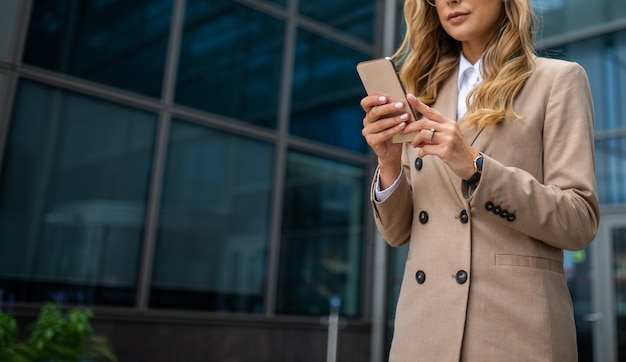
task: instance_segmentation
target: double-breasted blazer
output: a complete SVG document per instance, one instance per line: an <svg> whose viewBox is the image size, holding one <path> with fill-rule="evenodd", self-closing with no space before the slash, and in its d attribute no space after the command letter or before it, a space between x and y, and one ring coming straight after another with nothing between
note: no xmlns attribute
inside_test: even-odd
<svg viewBox="0 0 626 362"><path fill-rule="evenodd" d="M403 177L393 192L382 203L375 200L373 186L371 196L376 226L383 237L392 247L409 243L408 255L396 310L394 335L390 355L390 361L423 361L434 362L457 361L547 361L564 362L577 360L576 334L572 303L563 269L563 249L578 250L585 248L594 238L600 220L595 179L593 128L593 106L586 73L577 63L536 57L536 69L514 101L514 110L522 119L506 119L494 126L466 129L464 135L474 148L484 154L482 177L475 191L470 194L466 185L436 156L418 157L418 151L408 143L403 146ZM458 92L456 73L443 86L433 107L450 119L455 119Z"/></svg>

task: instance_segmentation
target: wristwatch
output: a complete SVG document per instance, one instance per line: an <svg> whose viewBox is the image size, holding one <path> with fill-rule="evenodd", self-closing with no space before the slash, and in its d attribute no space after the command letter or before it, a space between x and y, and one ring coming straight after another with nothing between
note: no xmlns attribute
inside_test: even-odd
<svg viewBox="0 0 626 362"><path fill-rule="evenodd" d="M483 154L479 152L479 155L474 159L473 164L475 173L468 179L466 180L463 181L470 186L474 187L478 184L480 180L483 167Z"/></svg>

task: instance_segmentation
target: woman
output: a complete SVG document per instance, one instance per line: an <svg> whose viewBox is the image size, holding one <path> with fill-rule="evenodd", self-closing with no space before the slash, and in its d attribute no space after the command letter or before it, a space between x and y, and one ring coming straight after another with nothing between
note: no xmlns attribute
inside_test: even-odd
<svg viewBox="0 0 626 362"><path fill-rule="evenodd" d="M600 219L594 172L593 107L585 70L575 63L536 57L533 50L534 16L530 0L406 0L404 10L408 33L394 58L401 67L400 76L409 94L406 100L422 117L413 121L408 114L394 115L405 100L390 99L385 95L366 96L360 103L365 112L363 135L379 159L371 194L377 228L392 247L410 243L395 319L395 328L390 357L391 361L577 361L577 348L573 309L563 270L563 249L581 250L593 240ZM405 144L390 143L393 134L416 134ZM464 88L472 88L466 96Z"/></svg>

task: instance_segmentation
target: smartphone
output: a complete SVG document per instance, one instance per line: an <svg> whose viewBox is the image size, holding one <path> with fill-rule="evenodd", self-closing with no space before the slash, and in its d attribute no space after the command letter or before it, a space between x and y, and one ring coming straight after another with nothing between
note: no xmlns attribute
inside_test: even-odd
<svg viewBox="0 0 626 362"><path fill-rule="evenodd" d="M367 94L369 95L376 94L385 94L389 96L390 100L404 100L406 104L405 108L399 111L399 113L409 113L413 120L417 119L416 115L412 108L408 104L405 90L401 82L395 65L390 57L386 57L358 63L356 68ZM416 132L406 134L397 134L392 137L392 142L397 143L410 142L414 137Z"/></svg>

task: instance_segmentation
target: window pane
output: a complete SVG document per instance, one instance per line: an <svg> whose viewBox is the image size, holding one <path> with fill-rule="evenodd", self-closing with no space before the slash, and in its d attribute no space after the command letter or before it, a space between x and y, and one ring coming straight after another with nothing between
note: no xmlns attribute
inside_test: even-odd
<svg viewBox="0 0 626 362"><path fill-rule="evenodd" d="M407 260L409 245L405 245L401 247L388 248L388 263L387 296L386 314L387 320L387 330L386 353L389 353L394 332L394 323L396 312L397 303L399 298L400 290Z"/></svg>
<svg viewBox="0 0 626 362"><path fill-rule="evenodd" d="M567 280L567 285L571 294L574 310L574 317L576 326L578 351L578 361L593 361L593 323L588 322L589 316L597 311L592 301L593 297L592 285L590 281L594 280L593 278L591 262L595 248L591 247L578 251L564 251L563 255L564 263L564 269Z"/></svg>
<svg viewBox="0 0 626 362"><path fill-rule="evenodd" d="M541 24L542 26L541 38L546 39L555 37L569 33L578 33L586 29L592 30L592 28L617 21L626 17L626 0L573 1L561 0L534 0L533 3L535 10L542 18Z"/></svg>
<svg viewBox="0 0 626 362"><path fill-rule="evenodd" d="M290 152L288 158L283 216L283 220L277 312L283 314L316 315L326 315L329 311L329 299L336 296L342 299L341 313L346 316L355 317L360 316L361 285L363 242L363 209L365 197L365 170L355 166L294 152Z"/></svg>
<svg viewBox="0 0 626 362"><path fill-rule="evenodd" d="M179 65L175 99L177 103L269 128L276 128L284 37L284 23L236 2L228 0L216 0L208 2L204 0L188 0Z"/></svg>
<svg viewBox="0 0 626 362"><path fill-rule="evenodd" d="M626 30L569 44L560 51L551 50L546 53L551 56L560 56L572 61L580 63L587 72L594 101L595 122L594 127L597 134L601 134L601 138L595 142L596 156L596 173L600 203L606 205L617 205L626 203L626 138L616 131L624 129L624 118L626 114L626 109L623 105L624 91L626 87L626 70L623 65L626 60ZM615 136L610 135L616 130Z"/></svg>
<svg viewBox="0 0 626 362"><path fill-rule="evenodd" d="M261 0L261 2L265 2L274 4L281 5L283 7L287 6L286 5L287 0Z"/></svg>
<svg viewBox="0 0 626 362"><path fill-rule="evenodd" d="M14 37L18 21L21 2L20 0L2 0L0 3L0 60L4 60L8 61L10 60L13 43L13 37Z"/></svg>
<svg viewBox="0 0 626 362"><path fill-rule="evenodd" d="M271 145L214 131L202 126L177 121L172 124L164 183L150 303L152 307L195 309L236 312L262 313L263 308L266 262L270 216L271 186L273 171L273 149Z"/></svg>
<svg viewBox="0 0 626 362"><path fill-rule="evenodd" d="M626 114L626 107L623 107L623 98L626 93L626 69L623 64L626 64L626 30L570 44L555 51L549 51L547 55L566 55L566 59L580 63L587 72L594 101L595 122L594 127L596 131L604 131L618 129L624 127L623 119Z"/></svg>
<svg viewBox="0 0 626 362"><path fill-rule="evenodd" d="M11 293L20 301L49 301L52 293L60 293L73 300L112 305L134 305L137 274L156 122L154 115L29 82L22 82L18 88L0 186L0 283L6 295Z"/></svg>
<svg viewBox="0 0 626 362"><path fill-rule="evenodd" d="M375 28L374 21L374 10L377 2L373 0L366 1L360 0L344 0L340 1L332 0L317 0L315 1L299 1L300 14L314 19L324 24L345 32L350 35L371 43L373 42Z"/></svg>
<svg viewBox="0 0 626 362"><path fill-rule="evenodd" d="M4 100L5 88L5 80L6 76L4 72L0 71L0 114L3 114L3 108L4 102L1 100ZM1 148L1 144L0 146Z"/></svg>
<svg viewBox="0 0 626 362"><path fill-rule="evenodd" d="M623 361L626 357L626 286L623 284L626 277L626 227L622 225L620 226L614 226L611 231L611 237L610 241L613 246L613 268L614 282L613 280L614 290L615 317L617 326L616 335L618 360Z"/></svg>
<svg viewBox="0 0 626 362"><path fill-rule="evenodd" d="M618 121L615 125L616 128L626 128L626 109L624 100L626 99L626 30L615 33L612 34L611 45L610 49L607 50L607 57L610 64L611 71L610 75L615 77L614 83L611 83L612 89L611 88L612 101L615 105L613 109L615 114L613 115Z"/></svg>
<svg viewBox="0 0 626 362"><path fill-rule="evenodd" d="M41 67L155 97L160 97L172 9L172 0L100 1L65 0L34 0L33 7L23 62Z"/></svg>
<svg viewBox="0 0 626 362"><path fill-rule="evenodd" d="M363 111L359 105L360 99L366 94L356 72L356 64L360 61L367 59L366 55L350 50L331 41L314 35L305 31L299 31L296 59L293 81L292 100L292 110L290 132L295 135L315 140L360 153L366 153L366 144L361 133L362 127Z"/></svg>
<svg viewBox="0 0 626 362"><path fill-rule="evenodd" d="M601 204L606 205L621 205L626 204L626 137L597 141L595 146L596 150L596 169L599 198Z"/></svg>

